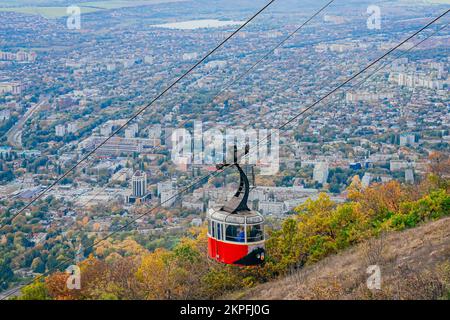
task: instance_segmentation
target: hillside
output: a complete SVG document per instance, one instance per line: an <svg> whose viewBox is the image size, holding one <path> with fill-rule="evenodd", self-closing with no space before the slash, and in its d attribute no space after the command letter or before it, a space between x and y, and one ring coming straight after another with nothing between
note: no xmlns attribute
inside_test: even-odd
<svg viewBox="0 0 450 320"><path fill-rule="evenodd" d="M421 299L438 298L449 294L448 290L450 282L450 218L443 219L425 224L413 229L388 233L381 239L373 239L348 249L341 253L330 256L313 265L306 267L300 271L291 271L289 275L284 278L259 285L253 288L233 294L232 298L265 300L266 299L356 299L378 298L385 299ZM381 290L377 292L370 292L366 286L366 280L369 276L366 272L367 265L378 264L381 269Z"/></svg>
<svg viewBox="0 0 450 320"><path fill-rule="evenodd" d="M347 189L348 202L340 204L334 203L328 195L321 193L317 199L309 199L278 225L267 226L266 257L264 268L249 267L245 268L218 263L208 258L206 227L193 228L190 235L183 237L173 249L158 248L153 251L146 249L133 238L107 240L97 245L89 257L78 264L81 275L81 286L78 291L67 288L68 272L56 272L44 277L39 277L31 284L22 288L20 299L183 299L219 299L223 297L257 299L431 299L450 298L450 181L436 170L437 174L430 174L417 185L403 185L396 181L392 181L363 188L357 175ZM369 265L378 265L381 270L381 290L369 291L366 286L367 275L366 270Z"/></svg>

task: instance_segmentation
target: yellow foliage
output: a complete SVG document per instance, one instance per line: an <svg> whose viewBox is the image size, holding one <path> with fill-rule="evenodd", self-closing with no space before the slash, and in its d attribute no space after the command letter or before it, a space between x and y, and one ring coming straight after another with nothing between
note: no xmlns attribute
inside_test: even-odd
<svg viewBox="0 0 450 320"><path fill-rule="evenodd" d="M347 189L347 195L348 199L353 200L354 200L358 199L361 195L362 189L363 189L361 181L358 175L355 175L352 179L352 181L348 188Z"/></svg>
<svg viewBox="0 0 450 320"><path fill-rule="evenodd" d="M83 226L87 225L88 221L89 223L89 218L90 217L86 216L84 218L83 216L82 222Z"/></svg>
<svg viewBox="0 0 450 320"><path fill-rule="evenodd" d="M140 266L137 271L136 278L144 284L147 294L146 299L170 299L175 291L177 290L174 279L171 272L173 267L173 261L171 252L162 248L158 248L154 252L147 255L143 258Z"/></svg>

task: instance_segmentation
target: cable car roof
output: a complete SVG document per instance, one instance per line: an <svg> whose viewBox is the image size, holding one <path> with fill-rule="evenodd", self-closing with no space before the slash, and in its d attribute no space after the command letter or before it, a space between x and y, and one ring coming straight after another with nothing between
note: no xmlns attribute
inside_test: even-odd
<svg viewBox="0 0 450 320"><path fill-rule="evenodd" d="M223 210L219 207L208 210L208 214L210 219L221 222L233 224L259 224L264 222L262 215L255 211L239 211L232 214L228 212Z"/></svg>

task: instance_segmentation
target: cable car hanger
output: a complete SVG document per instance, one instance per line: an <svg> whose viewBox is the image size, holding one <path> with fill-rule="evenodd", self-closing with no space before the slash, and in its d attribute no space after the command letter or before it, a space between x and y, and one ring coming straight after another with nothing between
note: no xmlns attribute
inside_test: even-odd
<svg viewBox="0 0 450 320"><path fill-rule="evenodd" d="M216 167L217 170L222 170L226 167L236 167L239 173L240 177L240 181L238 189L232 198L225 203L221 209L222 210L231 214L236 214L243 211L251 211L248 207L247 203L249 195L250 189L250 184L246 174L245 173L238 162L237 151L237 147L235 143L234 147L233 158L233 163L229 164L225 162L222 164L217 164ZM247 155L249 151L249 146L247 143L245 147L244 155Z"/></svg>

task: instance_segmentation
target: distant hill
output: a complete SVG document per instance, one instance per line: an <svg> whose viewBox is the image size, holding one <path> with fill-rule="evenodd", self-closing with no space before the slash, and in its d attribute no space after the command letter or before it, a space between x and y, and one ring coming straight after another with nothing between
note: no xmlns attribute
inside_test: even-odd
<svg viewBox="0 0 450 320"><path fill-rule="evenodd" d="M338 254L330 256L313 265L306 267L300 271L293 271L284 278L259 285L246 291L239 291L226 298L253 299L261 300L270 299L406 299L429 299L450 298L450 217L427 223L416 228L398 232L389 233L382 239L370 240ZM372 291L367 289L366 280L370 275L366 273L367 265L379 264L381 271L381 290Z"/></svg>

